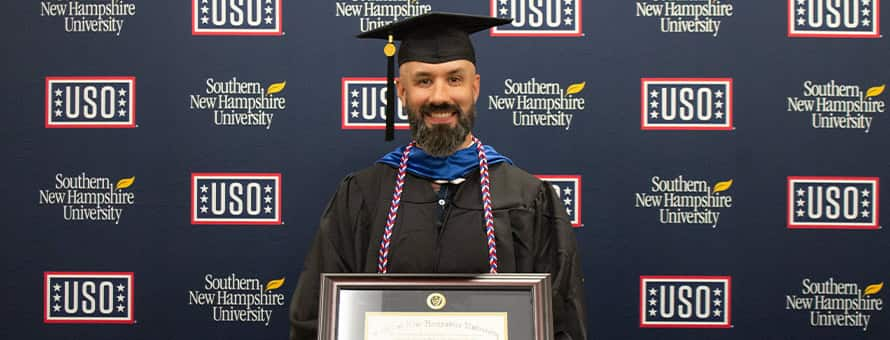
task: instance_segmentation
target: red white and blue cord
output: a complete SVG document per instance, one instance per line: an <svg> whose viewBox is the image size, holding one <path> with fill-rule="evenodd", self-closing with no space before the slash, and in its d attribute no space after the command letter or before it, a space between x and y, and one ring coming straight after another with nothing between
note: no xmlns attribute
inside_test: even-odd
<svg viewBox="0 0 890 340"><path fill-rule="evenodd" d="M415 141L411 141L405 148L401 158L392 200L378 254L378 273L387 273L388 269L388 259L391 240L404 186L408 160L411 149L416 145ZM480 140L474 137L473 141L476 145L478 155L480 172L480 181L483 205L485 224L486 240L488 249L490 273L497 273L497 257L494 227L493 210L491 200L489 175L487 158L484 151L483 145Z"/></svg>

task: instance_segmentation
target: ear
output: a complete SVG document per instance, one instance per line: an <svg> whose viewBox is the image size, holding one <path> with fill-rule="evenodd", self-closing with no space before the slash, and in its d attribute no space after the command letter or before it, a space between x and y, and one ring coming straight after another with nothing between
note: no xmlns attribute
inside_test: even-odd
<svg viewBox="0 0 890 340"><path fill-rule="evenodd" d="M476 72L475 77L473 83L474 104L478 100L480 85L480 75Z"/></svg>
<svg viewBox="0 0 890 340"><path fill-rule="evenodd" d="M394 79L395 82L398 98L403 107L405 105L404 101L406 89L404 87L400 79L400 77L395 77Z"/></svg>

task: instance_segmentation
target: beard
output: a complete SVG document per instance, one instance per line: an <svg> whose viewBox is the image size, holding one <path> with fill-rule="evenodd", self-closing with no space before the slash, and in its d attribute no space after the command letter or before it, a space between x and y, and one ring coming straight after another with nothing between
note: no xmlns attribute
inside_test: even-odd
<svg viewBox="0 0 890 340"><path fill-rule="evenodd" d="M472 105L465 113L457 104L429 105L424 104L420 107L418 112L408 107L409 124L411 129L412 137L420 148L421 148L427 153L435 157L446 157L454 153L462 146L473 127L475 114L475 109ZM457 112L457 124L453 127L446 124L434 124L428 127L424 122L424 116L434 112L444 112L442 111Z"/></svg>

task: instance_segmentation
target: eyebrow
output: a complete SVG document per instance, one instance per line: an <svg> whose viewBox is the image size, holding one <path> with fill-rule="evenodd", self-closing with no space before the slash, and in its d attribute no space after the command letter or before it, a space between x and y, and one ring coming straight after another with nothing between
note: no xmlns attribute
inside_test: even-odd
<svg viewBox="0 0 890 340"><path fill-rule="evenodd" d="M468 71L462 68L456 68L447 72L448 75L461 75L467 73ZM428 71L418 71L413 74L412 77L427 77L432 75L432 73Z"/></svg>

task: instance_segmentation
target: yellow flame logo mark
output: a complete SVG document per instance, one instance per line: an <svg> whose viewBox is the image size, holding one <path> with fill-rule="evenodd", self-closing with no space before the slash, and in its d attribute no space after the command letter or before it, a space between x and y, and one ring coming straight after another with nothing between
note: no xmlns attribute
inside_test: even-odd
<svg viewBox="0 0 890 340"><path fill-rule="evenodd" d="M886 84L883 84L883 85L872 87L868 89L866 94L866 98L875 97L883 93L883 92L885 88Z"/></svg>
<svg viewBox="0 0 890 340"><path fill-rule="evenodd" d="M729 190L733 183L733 180L731 179L727 181L719 182L714 185L713 192L715 193L724 191Z"/></svg>
<svg viewBox="0 0 890 340"><path fill-rule="evenodd" d="M566 90L565 96L580 93L584 88L586 84L586 82L580 82L582 83L571 84Z"/></svg>
<svg viewBox="0 0 890 340"><path fill-rule="evenodd" d="M270 84L266 90L266 94L267 96L273 94L279 93L279 92L283 91L286 85L286 81L282 81L284 82Z"/></svg>
<svg viewBox="0 0 890 340"><path fill-rule="evenodd" d="M867 286L863 293L865 296L877 294L879 292L880 292L883 286L883 282L882 282L878 284L874 284Z"/></svg>
<svg viewBox="0 0 890 340"><path fill-rule="evenodd" d="M272 280L267 283L266 288L267 291L274 290L279 288L284 284L285 278L280 278L282 279Z"/></svg>
<svg viewBox="0 0 890 340"><path fill-rule="evenodd" d="M135 176L133 176L134 177L120 179L116 184L116 189L121 190L119 189L124 189L129 187L132 186L135 180Z"/></svg>

